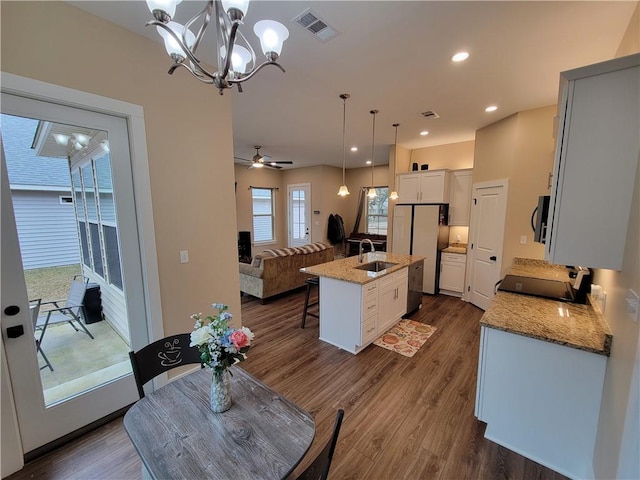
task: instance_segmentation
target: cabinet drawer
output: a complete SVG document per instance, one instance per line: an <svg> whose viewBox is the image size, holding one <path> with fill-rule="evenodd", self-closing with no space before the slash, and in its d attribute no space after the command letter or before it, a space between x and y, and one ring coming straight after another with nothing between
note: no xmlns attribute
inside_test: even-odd
<svg viewBox="0 0 640 480"><path fill-rule="evenodd" d="M378 281L374 281L366 284L363 287L363 294L365 302L367 301L367 298L375 296L377 298Z"/></svg>
<svg viewBox="0 0 640 480"><path fill-rule="evenodd" d="M466 255L462 254L450 253L442 253L441 257L441 261L443 262L454 263L466 263Z"/></svg>
<svg viewBox="0 0 640 480"><path fill-rule="evenodd" d="M364 345L376 339L377 335L377 331L376 322L377 318L375 315L370 317L365 319L365 320L362 324L361 345Z"/></svg>
<svg viewBox="0 0 640 480"><path fill-rule="evenodd" d="M365 298L363 305L363 312L362 316L363 320L372 315L377 313L378 309L378 300L377 296L373 298Z"/></svg>

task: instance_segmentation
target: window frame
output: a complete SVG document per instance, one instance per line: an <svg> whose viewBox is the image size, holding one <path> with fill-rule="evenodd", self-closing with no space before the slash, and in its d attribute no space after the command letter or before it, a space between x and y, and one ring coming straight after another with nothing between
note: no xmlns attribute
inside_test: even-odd
<svg viewBox="0 0 640 480"><path fill-rule="evenodd" d="M365 206L365 214L366 230L367 234L388 235L388 230L389 186L375 186L375 188L377 195L374 200L367 196ZM386 213L370 213L371 203L372 201L376 201L383 196L386 198L382 201L383 205L386 201ZM370 217L374 217L378 218L377 225L374 231L372 231L369 219ZM383 217L386 227L383 231L379 228Z"/></svg>
<svg viewBox="0 0 640 480"><path fill-rule="evenodd" d="M276 226L276 215L275 192L278 188L268 187L254 187L250 187L251 193L252 217L252 231L253 245L265 245L277 243ZM253 194L257 191L264 191L269 192L270 208L270 213L256 213L256 200L267 200L264 198L257 199ZM270 218L271 239L264 239L260 236L256 234L256 218Z"/></svg>

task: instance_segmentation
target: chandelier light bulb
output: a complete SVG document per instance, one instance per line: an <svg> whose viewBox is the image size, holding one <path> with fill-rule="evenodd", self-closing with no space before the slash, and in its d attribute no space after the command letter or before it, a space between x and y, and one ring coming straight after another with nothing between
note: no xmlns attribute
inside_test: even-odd
<svg viewBox="0 0 640 480"><path fill-rule="evenodd" d="M175 38L164 29L160 27L156 27L158 32L164 40L165 48L168 54L173 57L176 56L183 58L185 57L185 52ZM180 38L182 37L184 26L176 22L171 21L166 24L172 31L175 34ZM187 29L186 34L187 45L190 49L195 42L195 35L191 31Z"/></svg>
<svg viewBox="0 0 640 480"><path fill-rule="evenodd" d="M248 8L249 4L249 0L222 0L222 4L223 8L228 15L233 18L233 14L232 10L238 10L241 14L240 19L246 15Z"/></svg>
<svg viewBox="0 0 640 480"><path fill-rule="evenodd" d="M234 45L233 51L231 59L234 72L243 74L246 70L247 65L252 59L250 51L244 47L240 45Z"/></svg>
<svg viewBox="0 0 640 480"><path fill-rule="evenodd" d="M146 0L147 5L150 11L155 14L154 12L157 11L164 12L165 15L169 17L169 19L174 17L177 4L181 2L174 0Z"/></svg>
<svg viewBox="0 0 640 480"><path fill-rule="evenodd" d="M289 32L287 28L278 22L270 20L261 20L255 24L254 31L260 40L262 50L265 55L269 58L275 54L276 58L281 54L284 41L288 38Z"/></svg>

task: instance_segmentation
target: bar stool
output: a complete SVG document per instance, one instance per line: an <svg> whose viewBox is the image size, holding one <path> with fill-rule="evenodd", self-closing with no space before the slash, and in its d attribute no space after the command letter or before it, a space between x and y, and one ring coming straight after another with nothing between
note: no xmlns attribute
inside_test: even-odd
<svg viewBox="0 0 640 480"><path fill-rule="evenodd" d="M319 294L320 296L319 287L319 277L310 277L305 281L306 285L306 294L304 307L302 317L301 328L305 328L306 316L312 316L319 319L319 306L317 313L309 312L308 309L319 304ZM318 286L318 300L309 304L309 299L312 286Z"/></svg>

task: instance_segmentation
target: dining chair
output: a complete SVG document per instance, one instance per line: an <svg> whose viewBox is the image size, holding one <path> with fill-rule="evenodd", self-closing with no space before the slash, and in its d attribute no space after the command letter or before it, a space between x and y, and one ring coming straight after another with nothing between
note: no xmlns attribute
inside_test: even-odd
<svg viewBox="0 0 640 480"><path fill-rule="evenodd" d="M38 319L35 328L40 331L39 343L42 344L43 338L47 329L50 325L62 323L68 323L77 331L83 331L92 339L94 338L81 319L84 312L84 298L89 280L89 278L82 275L75 275L72 280L67 298L63 306L61 306L62 300L59 300L41 303L41 307L47 305L52 305L53 307L46 311Z"/></svg>
<svg viewBox="0 0 640 480"><path fill-rule="evenodd" d="M36 331L36 326L38 319L40 309L42 302L42 298L37 298L39 299L30 300L29 305L32 323L34 330L34 335ZM48 367L52 371L54 370L50 362L44 352L41 345L40 339L36 337L35 342L37 348L37 352L39 352L46 363L47 364L39 368L41 370Z"/></svg>
<svg viewBox="0 0 640 480"><path fill-rule="evenodd" d="M143 386L158 375L174 368L184 365L200 363L203 368L200 352L197 347L190 347L190 333L185 333L166 337L156 341L144 347L136 352L130 350L129 355L133 372L140 398L145 398Z"/></svg>
<svg viewBox="0 0 640 480"><path fill-rule="evenodd" d="M295 480L326 480L328 475L335 449L345 410L339 409L337 413L332 436L323 449L313 461Z"/></svg>

